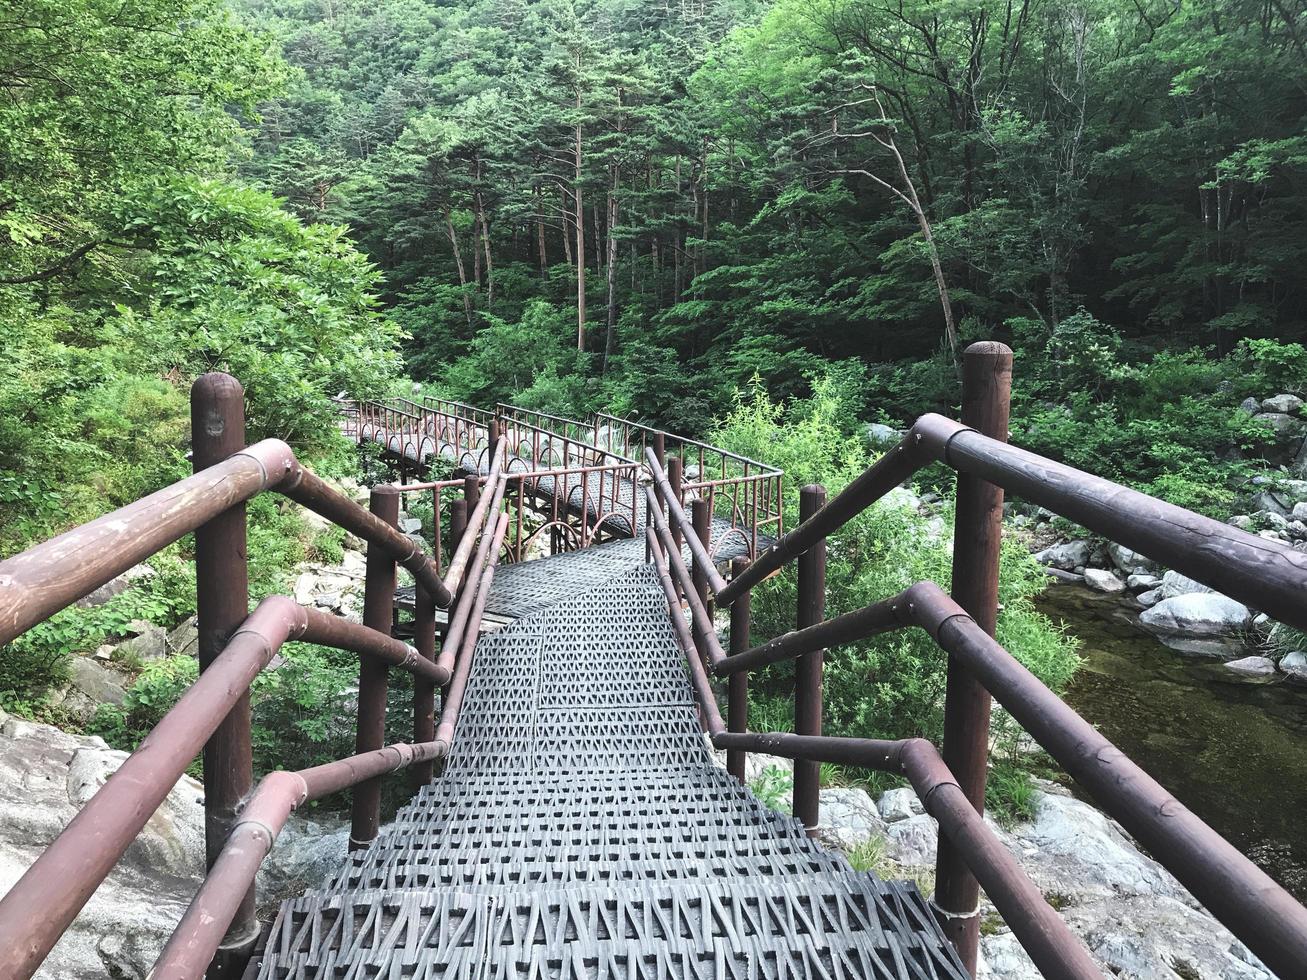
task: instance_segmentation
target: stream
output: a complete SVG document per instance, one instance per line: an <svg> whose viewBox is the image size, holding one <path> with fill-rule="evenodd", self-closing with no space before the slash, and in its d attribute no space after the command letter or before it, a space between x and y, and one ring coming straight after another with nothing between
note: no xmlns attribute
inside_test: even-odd
<svg viewBox="0 0 1307 980"><path fill-rule="evenodd" d="M1065 697L1068 702L1173 794L1301 900L1307 901L1307 689L1283 683L1259 684L1234 681L1219 663L1178 655L1131 622L1120 604L1078 586L1053 586L1038 600L1040 609L1080 639L1083 664Z"/></svg>

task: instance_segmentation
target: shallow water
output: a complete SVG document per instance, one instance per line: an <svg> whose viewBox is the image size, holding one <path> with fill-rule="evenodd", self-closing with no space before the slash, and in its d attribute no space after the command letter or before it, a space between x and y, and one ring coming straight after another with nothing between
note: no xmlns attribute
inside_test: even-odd
<svg viewBox="0 0 1307 980"><path fill-rule="evenodd" d="M1194 812L1243 851L1298 898L1307 901L1307 688L1280 683L1260 684L1232 681L1221 665L1176 654L1124 619L1121 607L1077 586L1054 586L1041 597L1040 608L1080 638L1084 663L1066 698L1087 719Z"/></svg>

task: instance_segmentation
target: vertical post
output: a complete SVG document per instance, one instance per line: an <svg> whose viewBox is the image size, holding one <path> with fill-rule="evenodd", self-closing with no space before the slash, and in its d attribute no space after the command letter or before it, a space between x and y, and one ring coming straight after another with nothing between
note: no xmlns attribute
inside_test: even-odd
<svg viewBox="0 0 1307 980"><path fill-rule="evenodd" d="M373 751L384 747L386 706L388 690L388 666L374 658L361 658L357 714L356 753ZM394 561L382 548L369 544L366 557L363 625L390 635L391 631L396 574ZM381 777L375 777L359 784L353 789L350 851L365 848L375 839L379 828ZM378 517L393 526L398 522L399 494L393 486L382 485L372 488L369 509Z"/></svg>
<svg viewBox="0 0 1307 980"><path fill-rule="evenodd" d="M419 582L415 587L414 644L420 655L429 661L435 662L435 600ZM432 741L435 737L435 683L429 679L415 675L413 693L414 739L415 745ZM429 760L411 766L412 785L415 792L431 781L434 775L434 761Z"/></svg>
<svg viewBox="0 0 1307 980"><path fill-rule="evenodd" d="M728 730L732 732L746 732L748 719L748 675L744 670L728 676ZM751 590L746 590L731 604L730 617L730 654L736 654L749 649L751 624ZM747 759L745 751L737 749L727 749L727 771L742 783L746 782ZM738 577L750 563L743 557L735 557L731 565L732 578Z"/></svg>
<svg viewBox="0 0 1307 980"><path fill-rule="evenodd" d="M795 692L795 730L797 734L819 736L822 731L822 692L824 651L816 650L799 658L796 667ZM822 622L825 617L826 543L824 537L799 557L797 562L798 590L797 626L801 629ZM819 798L820 764L814 761L796 760L794 766L793 789L793 815L804 823L810 835L814 833L819 821ZM825 504L826 492L822 485L808 485L800 490L800 523L810 519Z"/></svg>
<svg viewBox="0 0 1307 980"><path fill-rule="evenodd" d="M468 516L470 508L465 499L455 499L450 506L450 551L451 555L455 552L466 530Z"/></svg>
<svg viewBox="0 0 1307 980"><path fill-rule="evenodd" d="M198 659L201 672L209 667L248 614L249 601L246 556L246 508L242 502L195 530ZM250 697L244 693L203 748L203 778L205 801L206 866L211 868L227 840L241 801L253 788ZM245 422L242 385L234 378L221 372L202 375L191 389L191 413L193 468L196 473L227 458L245 447ZM211 980L225 980L239 976L258 936L253 887L244 896L224 940L206 974Z"/></svg>
<svg viewBox="0 0 1307 980"><path fill-rule="evenodd" d="M659 466L666 470L665 453L665 436L663 432L657 430L652 437L652 444Z"/></svg>
<svg viewBox="0 0 1307 980"><path fill-rule="evenodd" d="M682 480L682 461L680 457L672 457L667 462L666 471L673 494L678 501L683 501ZM679 549L682 543L681 530L673 520L670 527L673 540ZM667 508L663 508L665 513Z"/></svg>
<svg viewBox="0 0 1307 980"><path fill-rule="evenodd" d="M711 528L711 518L708 501L701 499L696 499L691 502L691 518L694 534L708 548ZM708 581L707 570L696 560L692 560L691 569L692 584L701 604L707 609L708 597ZM695 644L701 655L707 651L707 639L696 629L694 633Z"/></svg>
<svg viewBox="0 0 1307 980"><path fill-rule="evenodd" d="M475 474L468 474L464 479L464 498L467 503L468 514L470 515L475 508L479 499L480 491L479 476Z"/></svg>
<svg viewBox="0 0 1307 980"><path fill-rule="evenodd" d="M490 420L488 424L488 449L489 453L487 465L492 465L497 455L500 438L500 427L499 420L496 418Z"/></svg>
<svg viewBox="0 0 1307 980"><path fill-rule="evenodd" d="M994 635L997 616L1003 489L974 477L958 474L952 580L952 596L988 634ZM947 676L942 757L977 812L983 812L986 779L991 700L988 691L950 655ZM964 352L961 422L998 441L1007 440L1012 361L1011 349L995 341L973 344ZM942 838L937 855L935 906L943 931L952 941L968 971L976 971L979 931L979 886L958 850Z"/></svg>

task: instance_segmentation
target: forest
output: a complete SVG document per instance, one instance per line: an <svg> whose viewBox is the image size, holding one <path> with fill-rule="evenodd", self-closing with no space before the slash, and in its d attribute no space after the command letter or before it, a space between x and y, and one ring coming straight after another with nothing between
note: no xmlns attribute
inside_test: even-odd
<svg viewBox="0 0 1307 980"><path fill-rule="evenodd" d="M1276 435L1237 406L1249 396L1307 392L1307 0L134 0L2 0L0 29L0 553L8 554L189 473L186 387L202 371L227 370L245 383L252 435L285 438L323 474L355 473L356 461L337 433L332 397L431 392L491 407L497 399L569 415L601 409L751 452L834 489L871 458L866 423L903 427L924 410L956 411L959 351L973 339L998 338L1015 348L1014 442L1223 518L1265 467ZM140 614L175 620L189 611L186 543L131 608L52 623L0 659L0 704L47 718L65 658ZM1026 555L1013 555L1004 574L1010 638L1052 683L1075 669L1066 639L1027 606L1043 582ZM895 693L852 671L840 714L865 732L932 728L938 671ZM339 543L283 539L287 516L264 506L252 511L255 578L270 591L286 564ZM908 571L941 576L946 550L885 549L889 517L856 532ZM850 567L844 607L887 593L896 582ZM289 696L303 708L331 685L311 669ZM921 651L879 649L910 677Z"/></svg>

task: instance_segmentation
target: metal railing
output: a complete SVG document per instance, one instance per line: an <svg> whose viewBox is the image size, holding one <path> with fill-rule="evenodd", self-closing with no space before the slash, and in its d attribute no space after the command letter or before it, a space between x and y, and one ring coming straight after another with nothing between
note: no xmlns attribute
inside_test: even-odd
<svg viewBox="0 0 1307 980"><path fill-rule="evenodd" d="M942 830L933 902L940 923L970 971L976 971L980 884L1046 977L1101 977L1094 961L982 822L991 702L995 698L1082 787L1272 970L1285 977L1300 975L1307 960L1307 909L1184 806L1062 701L993 639L998 607L998 569L1003 493L1006 489L1301 629L1307 629L1307 555L1006 444L1012 352L993 343L973 345L964 357L962 423L934 415L922 416L900 443L828 502L819 485L801 489L800 523L750 563L737 558L728 582L709 559L701 501L688 517L667 475L657 471L647 500L652 518L646 545L657 563L709 735L728 755L728 769L743 780L746 751L794 758L794 814L815 828L818 815L818 766L825 761L905 774ZM919 470L938 461L958 472L951 597L931 581L919 583L896 596L829 620L824 614L826 538ZM919 738L893 742L822 736L821 724L824 649L908 626L923 628L948 657L944 736L941 752ZM747 733L747 673L782 660L796 660L795 734ZM798 629L751 648L749 589L794 559L798 564ZM730 652L723 651L712 628L709 600L731 607ZM721 721L708 673L728 679L728 722ZM677 538L690 545L693 571L685 568ZM691 628L681 614L683 601L690 608Z"/></svg>
<svg viewBox="0 0 1307 980"><path fill-rule="evenodd" d="M309 800L352 788L350 848L364 847L378 834L381 775L407 766L417 769L417 781L430 781L432 764L449 749L496 565L509 528L509 515L501 512L507 481L497 455L476 502L463 504L464 520L451 537L453 552L444 575L413 539L397 530L400 491L394 486L375 486L366 511L302 467L288 446L273 439L245 447L243 393L235 379L217 373L200 378L192 388L194 476L0 562L0 646L187 534L195 533L199 678L0 901L0 977L30 978L202 748L208 876L154 969L152 977L238 976L257 936L252 886L257 868L292 810ZM355 653L360 659L355 755L305 771L272 773L253 791L249 689L254 679L288 640L316 643ZM267 597L249 613L244 502L269 489L283 494L367 541L363 623L355 624L280 596ZM387 681L391 667L414 674L414 742L384 745ZM407 568L417 581L413 646L391 636L396 567ZM438 656L435 617L437 605L452 612ZM435 716L435 689L448 686L438 725Z"/></svg>

